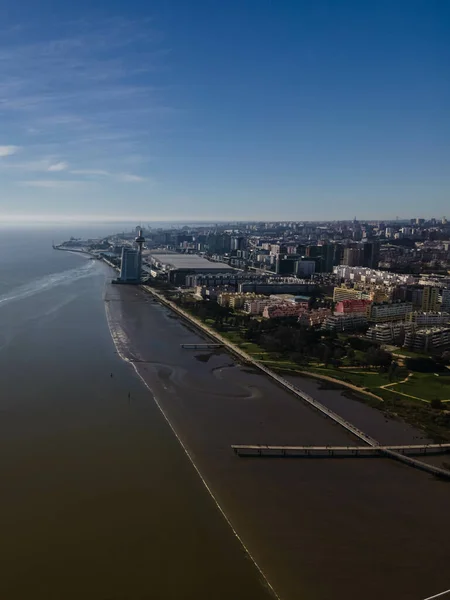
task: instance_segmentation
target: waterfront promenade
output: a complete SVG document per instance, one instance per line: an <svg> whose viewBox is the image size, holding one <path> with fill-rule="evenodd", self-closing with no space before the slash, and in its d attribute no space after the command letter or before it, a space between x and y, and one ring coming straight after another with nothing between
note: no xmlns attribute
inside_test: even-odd
<svg viewBox="0 0 450 600"><path fill-rule="evenodd" d="M181 308L150 286L142 285L143 289L150 293L166 306L197 327L208 336L247 363L258 369L299 398L341 426L360 440L372 447L377 447L380 452L393 459L403 462L411 467L423 470L442 478L450 480L450 471L446 469L407 456L403 453L382 446L379 442L356 427L350 422L344 419L333 411L325 406L273 371L268 368L231 342Z"/></svg>

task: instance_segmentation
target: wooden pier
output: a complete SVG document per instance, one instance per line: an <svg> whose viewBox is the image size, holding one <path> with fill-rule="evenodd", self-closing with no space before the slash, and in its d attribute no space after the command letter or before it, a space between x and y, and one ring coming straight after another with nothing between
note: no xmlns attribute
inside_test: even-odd
<svg viewBox="0 0 450 600"><path fill-rule="evenodd" d="M223 347L223 344L215 343L193 343L189 344L181 344L180 346L185 349L215 349Z"/></svg>
<svg viewBox="0 0 450 600"><path fill-rule="evenodd" d="M346 457L350 458L355 457L389 457L389 452L393 452L406 456L420 456L446 453L450 452L450 444L429 444L427 445L373 446L288 446L266 445L232 445L231 447L238 456L245 457L273 457L322 458L327 457L342 458Z"/></svg>

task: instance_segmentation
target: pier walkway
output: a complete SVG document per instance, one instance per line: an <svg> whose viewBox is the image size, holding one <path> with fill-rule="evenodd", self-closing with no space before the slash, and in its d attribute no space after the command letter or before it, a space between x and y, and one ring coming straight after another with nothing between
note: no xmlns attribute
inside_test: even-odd
<svg viewBox="0 0 450 600"><path fill-rule="evenodd" d="M215 343L184 343L186 344L181 344L180 346L185 349L215 349L223 347L223 344Z"/></svg>
<svg viewBox="0 0 450 600"><path fill-rule="evenodd" d="M247 457L288 457L309 458L332 457L389 457L386 451L391 451L402 455L413 456L417 456L441 454L450 452L450 444L430 444L426 445L374 446L289 446L267 445L232 445L231 447L238 456Z"/></svg>

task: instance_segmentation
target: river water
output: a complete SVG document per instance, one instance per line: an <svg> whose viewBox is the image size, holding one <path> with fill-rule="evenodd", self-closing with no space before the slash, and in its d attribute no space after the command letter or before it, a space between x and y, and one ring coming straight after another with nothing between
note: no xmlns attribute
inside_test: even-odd
<svg viewBox="0 0 450 600"><path fill-rule="evenodd" d="M0 241L0 444L1 496L0 597L14 600L24 598L66 599L235 598L256 599L273 598L255 561L280 598L288 600L421 599L449 588L448 559L450 552L450 486L427 475L386 459L294 460L237 458L230 449L232 443L312 444L357 444L357 440L260 375L239 365L228 354L185 350L180 345L202 339L138 288L110 285L111 270L104 265L73 254L51 250L53 232L28 233L26 245L10 232ZM370 425L373 437L396 437L401 429L404 442L419 434L398 423L395 435L378 413L356 414L338 391L326 390L327 401ZM305 390L321 399L324 393L315 382L304 380Z"/></svg>

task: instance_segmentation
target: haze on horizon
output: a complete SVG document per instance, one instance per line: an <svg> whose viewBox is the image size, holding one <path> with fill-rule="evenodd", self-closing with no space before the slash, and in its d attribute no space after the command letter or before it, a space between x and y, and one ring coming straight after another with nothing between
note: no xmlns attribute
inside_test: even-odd
<svg viewBox="0 0 450 600"><path fill-rule="evenodd" d="M447 215L450 186L449 112L450 4L441 0L380 2L233 0L226 3L176 0L123 0L49 4L35 0L5 1L0 9L0 220L5 223L69 221L182 221L382 219Z"/></svg>

